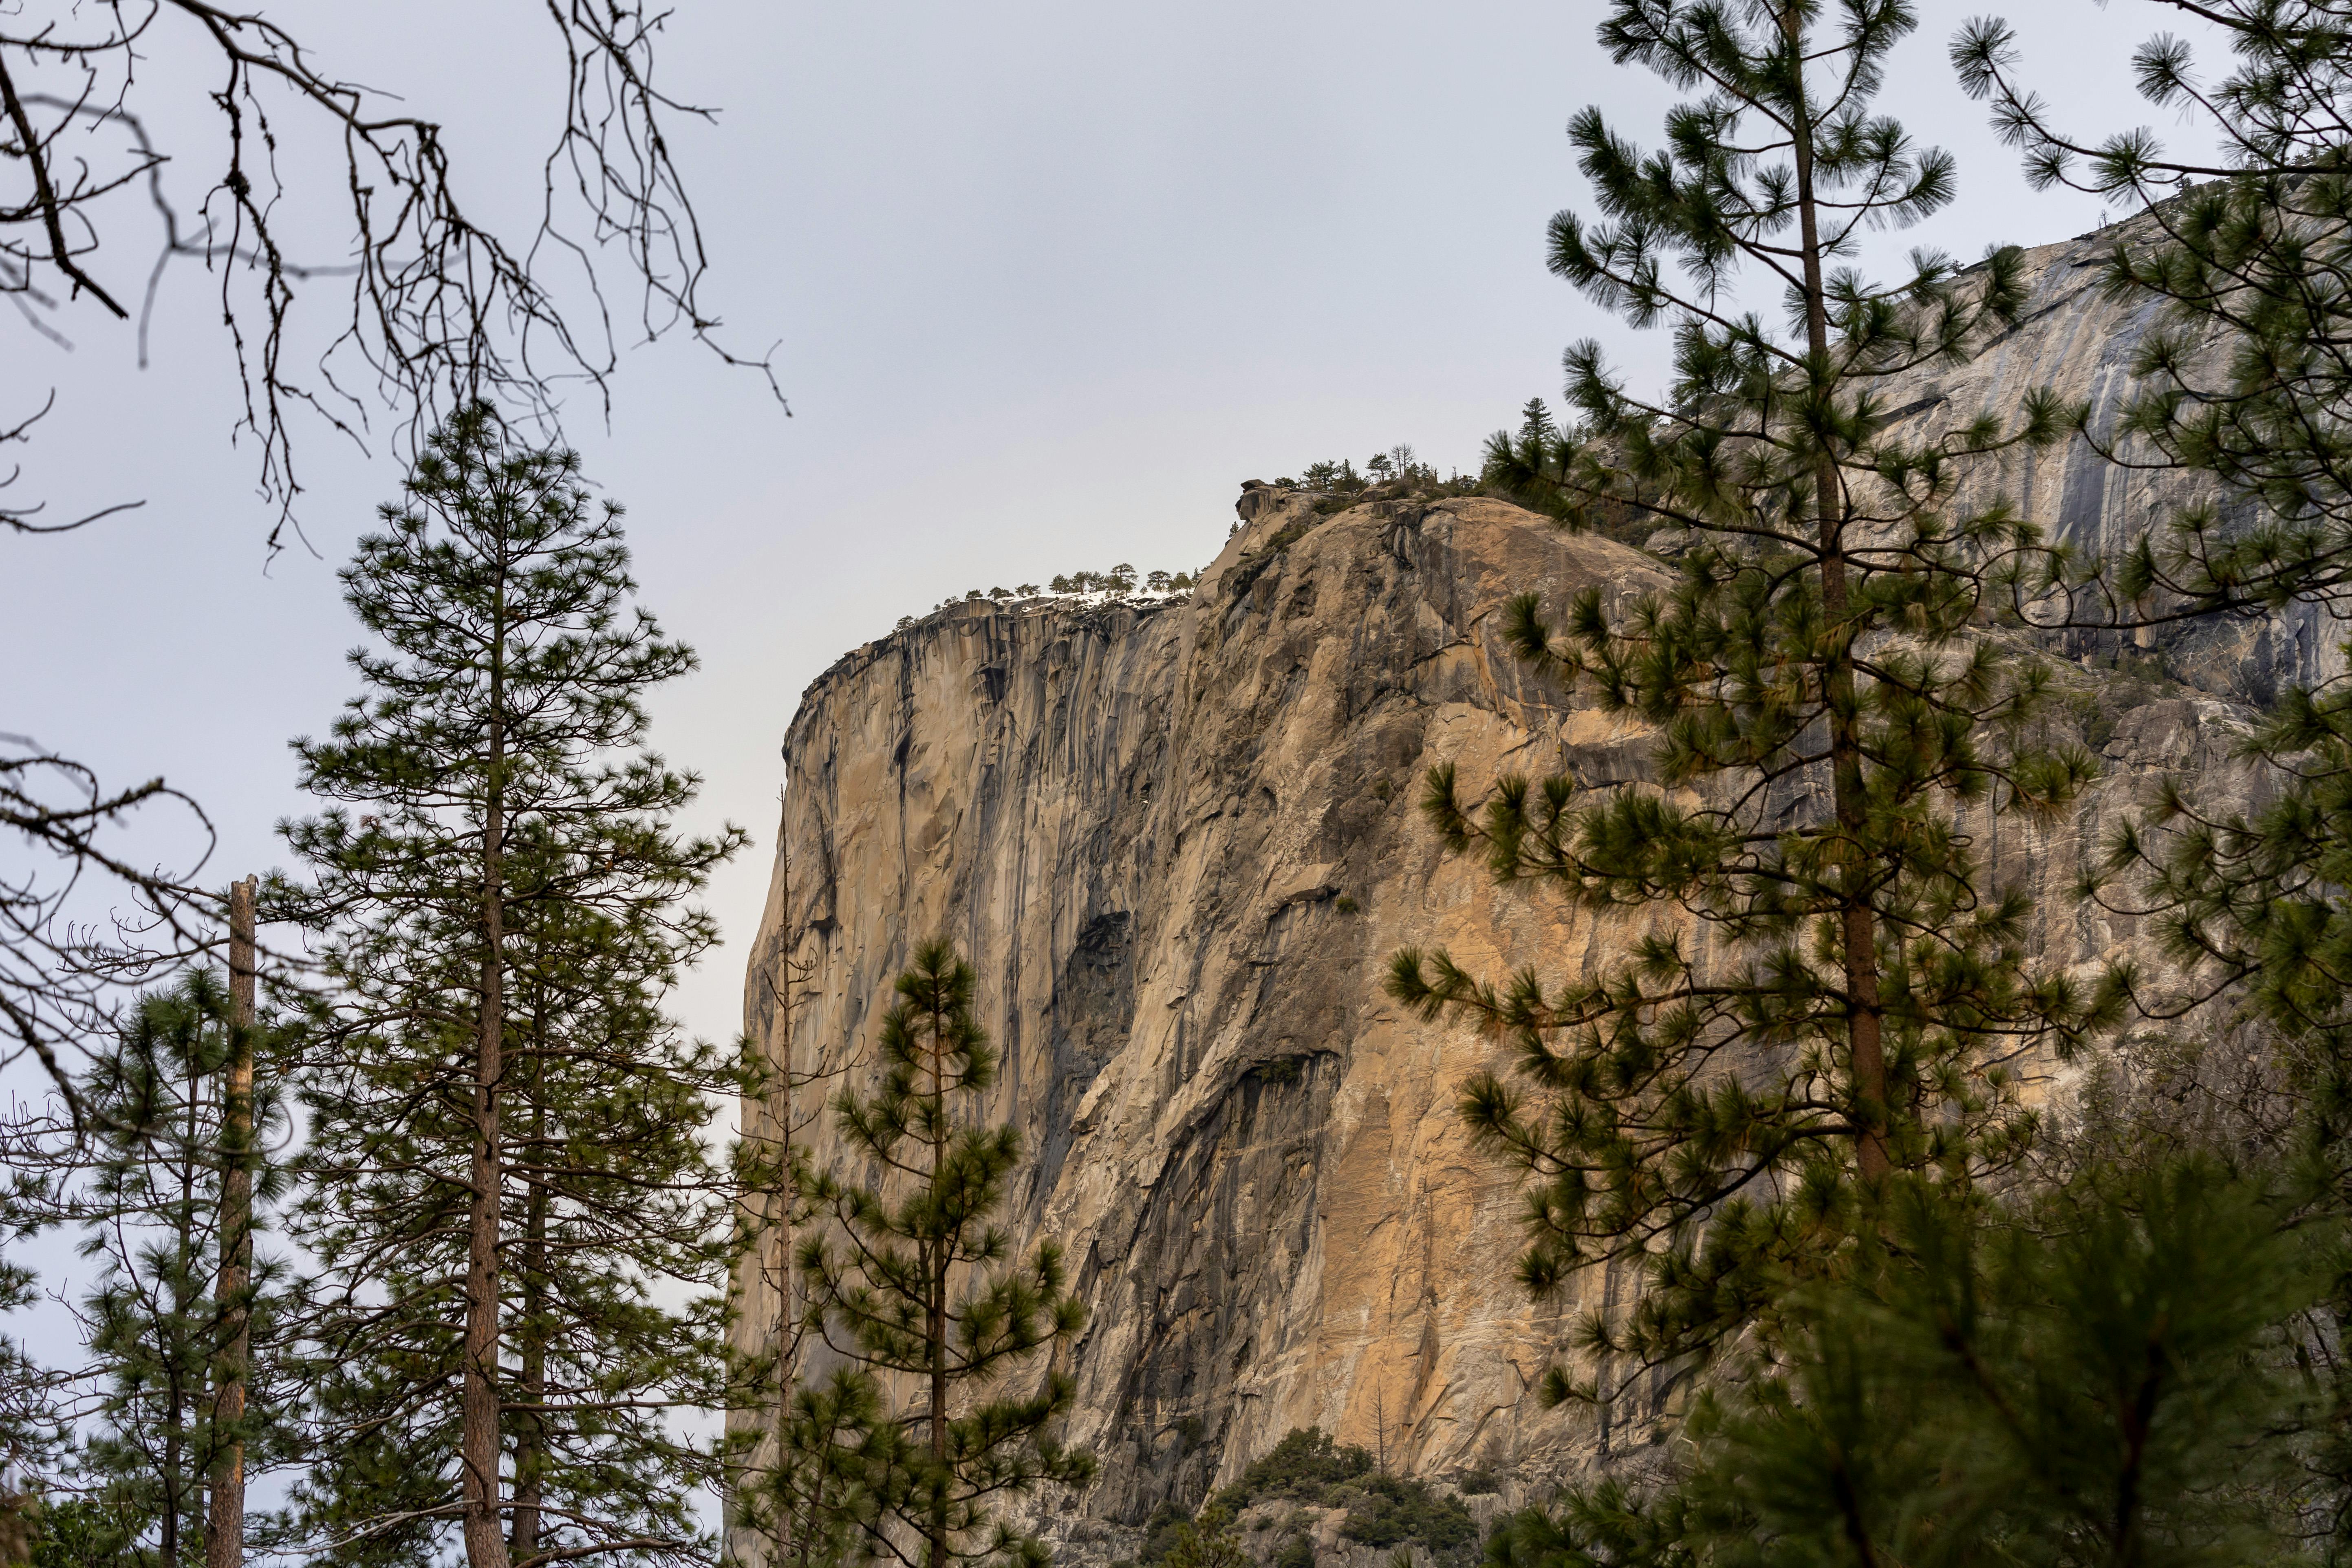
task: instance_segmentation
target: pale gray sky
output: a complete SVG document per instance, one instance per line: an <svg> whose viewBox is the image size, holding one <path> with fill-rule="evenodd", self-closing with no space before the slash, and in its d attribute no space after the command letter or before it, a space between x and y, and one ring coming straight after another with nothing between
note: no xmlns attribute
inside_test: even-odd
<svg viewBox="0 0 2352 1568"><path fill-rule="evenodd" d="M1534 394L1555 399L1561 346L1598 334L1641 376L1663 357L1544 272L1544 222L1584 196L1562 126L1591 100L1647 142L1671 94L1594 49L1600 3L1202 0L1169 7L1038 0L778 5L688 0L671 20L662 61L673 91L724 106L719 127L677 132L713 252L715 299L742 344L770 342L795 418L685 342L630 354L607 432L583 405L573 428L592 478L628 506L645 602L702 652L706 670L657 702L659 745L708 777L703 816L744 823L761 841L711 891L730 939L749 937L766 888L782 736L803 685L841 652L950 595L1088 566L1198 567L1223 541L1238 481L1409 441L1438 467L1475 465L1479 441ZM200 273L170 284L150 370L137 372L131 332L86 311L67 321L70 355L0 320L7 404L56 381L62 405L26 458L26 481L64 506L146 496L145 510L58 540L0 540L0 730L26 731L122 779L162 772L203 800L222 833L213 879L282 862L271 824L299 810L286 740L324 727L354 685L339 655L355 637L332 574L399 477L387 456L364 460L309 431L308 540L267 566L250 453L227 447L236 391ZM471 185L491 203L529 192L550 123L541 8L528 0L412 0L365 6L310 0L268 10L311 30L326 62L445 119ZM2100 215L2083 198L2031 195L1948 74L1944 43L1974 5L1927 5L1885 100L1917 135L1961 155L1960 202L1892 247L1925 242L1972 258L1993 240L2040 243L2094 227ZM2033 79L2091 128L2148 121L2128 88L2128 47L2177 15L2147 1L2024 0L2013 5ZM716 1036L738 1026L740 946L716 955L680 999L694 1028Z"/></svg>

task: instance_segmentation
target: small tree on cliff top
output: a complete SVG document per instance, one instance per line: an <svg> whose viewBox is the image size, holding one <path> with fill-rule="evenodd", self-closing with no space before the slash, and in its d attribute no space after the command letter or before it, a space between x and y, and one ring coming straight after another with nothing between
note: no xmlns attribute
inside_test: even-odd
<svg viewBox="0 0 2352 1568"><path fill-rule="evenodd" d="M1826 1266L1885 1174L1900 1167L1966 1172L2013 1132L2006 1064L2047 1037L2063 1044L2094 1021L2082 998L2027 963L2023 896L1989 889L1961 808L2054 809L2091 774L2081 750L2029 746L2046 676L1981 633L1989 601L2055 568L2035 530L1998 502L1963 510L1954 501L1964 460L2056 438L2063 411L2037 392L2006 423L1988 412L1931 437L1891 405L1887 378L1960 359L2021 310L2016 253L1998 250L1967 272L1925 252L1890 286L1835 265L1864 227L1912 223L1950 198L1951 162L1868 110L1886 52L1915 23L1899 0L1733 4L1619 0L1600 35L1610 53L1702 94L1668 116L1664 150L1643 155L1586 109L1570 128L1608 225L1561 213L1551 225L1551 268L1637 325L1674 324L1676 380L1664 401L1643 401L1612 380L1591 342L1566 355L1579 428L1557 430L1540 410L1489 445L1488 482L1576 527L1633 511L1690 531L1679 584L1611 611L1588 589L1556 629L1533 595L1511 604L1507 636L1524 659L1659 730L1656 785L1504 778L1482 806L1462 801L1451 766L1433 770L1425 807L1454 851L1481 847L1498 879L1539 881L1592 910L1669 913L1598 977L1549 984L1530 969L1497 986L1436 953L1399 952L1389 989L1432 1017L1454 1008L1516 1044L1517 1084L1485 1074L1467 1086L1464 1111L1483 1142L1519 1164L1532 1183L1523 1279L1539 1292L1597 1259L1637 1258L1651 1278L1628 1321L1589 1325L1597 1343L1657 1362L1705 1350L1768 1307L1792 1276ZM1744 268L1783 292L1785 328L1726 300Z"/></svg>
<svg viewBox="0 0 2352 1568"><path fill-rule="evenodd" d="M800 1262L824 1310L830 1344L868 1372L913 1381L919 1398L896 1422L856 1433L856 1499L843 1494L871 1552L932 1568L967 1563L1043 1564L1045 1548L992 1516L1000 1497L1046 1482L1080 1484L1093 1474L1091 1456L1063 1449L1053 1432L1074 1396L1068 1374L1051 1370L1034 1394L983 1394L1040 1351L1069 1340L1083 1323L1083 1307L1065 1290L1061 1250L1048 1240L1020 1259L996 1217L1022 1154L1013 1127L959 1124L995 1081L996 1055L971 1012L975 975L943 939L925 943L895 984L898 1000L883 1021L883 1084L870 1098L845 1089L836 1101L839 1130L853 1157L880 1176L869 1184L820 1173L810 1187L836 1226L804 1241ZM804 1411L840 1447L845 1398L838 1379L829 1405Z"/></svg>

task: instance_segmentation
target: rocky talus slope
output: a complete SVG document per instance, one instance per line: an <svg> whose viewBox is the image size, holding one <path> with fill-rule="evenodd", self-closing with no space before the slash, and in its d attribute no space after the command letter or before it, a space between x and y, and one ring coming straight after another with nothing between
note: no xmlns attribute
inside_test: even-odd
<svg viewBox="0 0 2352 1568"><path fill-rule="evenodd" d="M1500 644L1497 608L1530 588L1556 604L1591 584L1621 597L1668 581L1658 556L1595 536L1573 537L1496 500L1376 500L1327 515L1311 496L1253 487L1241 499L1242 525L1189 598L1151 605L967 603L852 652L811 685L789 727L777 871L750 963L746 1026L771 1060L803 1068L871 1047L893 976L922 937L952 936L980 973L983 1018L1005 1055L994 1110L1018 1122L1034 1154L1013 1224L1066 1244L1090 1320L1067 1363L1079 1394L1066 1436L1101 1457L1097 1484L1049 1510L1052 1533L1104 1559L1132 1554L1135 1527L1167 1499L1192 1505L1297 1426L1385 1450L1391 1469L1439 1480L1487 1468L1512 1499L1648 1445L1671 1412L1633 1399L1610 1415L1538 1407L1532 1383L1584 1310L1612 1303L1623 1280L1592 1274L1543 1309L1513 1285L1517 1204L1510 1173L1472 1150L1454 1108L1457 1084L1500 1048L1461 1026L1419 1023L1381 995L1382 964L1400 945L1444 945L1474 968L1591 973L1637 928L1492 885L1476 863L1445 858L1415 805L1426 767L1451 759L1470 784L1509 772L1617 781L1644 773L1647 736L1531 678ZM2060 827L1985 824L1993 873L2036 894L2044 949L2060 961L2095 961L2144 940L2133 924L2068 896L2084 856L2157 773L2194 772L2220 789L2245 785L2229 756L2254 699L2323 672L2324 634L2292 618L2200 629L2118 676L2109 649L2075 678L2076 721L2111 770L2085 811ZM2035 316L1965 372L1920 386L1915 418L1969 414L2041 381L2112 406L2137 320L2089 288L2097 237L2034 253ZM2086 543L2112 542L2165 497L2142 478L2120 483L2080 449L2023 464L2003 480L2029 512ZM779 1258L746 1265L740 1337L756 1347L776 1321ZM783 1106L754 1103L751 1125L774 1127Z"/></svg>

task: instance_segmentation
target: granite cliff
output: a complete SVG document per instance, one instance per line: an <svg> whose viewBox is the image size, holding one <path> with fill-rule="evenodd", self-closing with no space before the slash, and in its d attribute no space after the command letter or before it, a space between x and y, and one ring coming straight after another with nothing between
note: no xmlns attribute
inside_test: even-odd
<svg viewBox="0 0 2352 1568"><path fill-rule="evenodd" d="M1608 961L1630 928L1491 885L1478 865L1445 858L1415 809L1423 769L1451 758L1467 781L1568 767L1588 780L1641 776L1647 736L1531 678L1500 646L1496 611L1514 593L1628 595L1668 580L1663 552L1561 531L1496 500L1373 500L1334 512L1307 494L1246 487L1238 529L1190 597L1148 605L968 602L851 652L810 686L788 730L776 879L751 955L746 1027L772 1060L803 1062L869 1040L913 942L946 932L980 972L984 1019L1005 1055L995 1109L1020 1123L1033 1154L1016 1226L1065 1242L1090 1321L1068 1361L1080 1394L1067 1436L1101 1457L1097 1484L1052 1512L1051 1532L1103 1558L1131 1555L1134 1528L1167 1499L1189 1507L1298 1426L1386 1450L1391 1468L1439 1481L1486 1468L1511 1500L1652 1442L1672 1411L1636 1398L1612 1414L1539 1407L1531 1385L1579 1313L1624 1288L1598 1273L1540 1310L1512 1284L1517 1197L1509 1174L1472 1150L1453 1109L1456 1084L1497 1048L1465 1030L1407 1017L1380 994L1383 961L1400 944L1443 944L1474 965L1587 971ZM2318 626L2292 614L2143 640L2121 674L2113 645L2067 647L2076 720L2110 770L2084 811L2060 829L1987 824L1993 873L2035 893L2044 948L2061 961L2095 961L2143 934L2068 894L2084 853L2158 773L2193 771L2220 787L2248 787L2230 754L2254 702L2327 671L2334 647ZM2145 316L2100 297L2089 268L2106 236L2032 252L2032 315L1961 371L1919 384L1906 418L1959 417L2045 383L2111 412ZM2000 479L2030 515L2085 545L2114 543L2167 498L2157 479L2120 475L2078 447L2021 462ZM758 1344L776 1314L774 1259L745 1268L741 1336Z"/></svg>

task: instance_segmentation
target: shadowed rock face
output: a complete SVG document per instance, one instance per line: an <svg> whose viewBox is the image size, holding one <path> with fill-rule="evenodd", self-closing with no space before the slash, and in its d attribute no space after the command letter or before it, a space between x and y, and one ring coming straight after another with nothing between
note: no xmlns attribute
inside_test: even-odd
<svg viewBox="0 0 2352 1568"><path fill-rule="evenodd" d="M1612 1303L1623 1281L1593 1273L1540 1309L1514 1286L1517 1200L1510 1173L1472 1151L1454 1108L1457 1084L1501 1049L1465 1029L1412 1020L1380 994L1383 963L1399 945L1444 945L1474 970L1591 973L1639 926L1492 886L1477 864L1445 858L1416 810L1425 767L1451 759L1472 787L1500 773L1570 771L1590 783L1643 776L1648 736L1531 679L1500 645L1498 608L1528 589L1557 604L1590 584L1621 598L1668 581L1657 558L1486 500L1371 503L1324 517L1307 497L1256 488L1244 496L1244 523L1190 598L1153 607L963 605L851 653L811 686L789 730L779 867L751 957L746 1024L772 1061L870 1051L892 978L922 937L952 936L980 973L982 1018L1004 1053L992 1112L1016 1121L1033 1154L1013 1228L1062 1240L1090 1321L1067 1362L1079 1391L1067 1437L1101 1457L1097 1485L1048 1521L1065 1542L1109 1542L1171 1496L1188 1507L1298 1426L1386 1451L1392 1469L1438 1479L1486 1464L1533 1488L1640 1453L1669 1410L1667 1390L1637 1390L1613 1415L1539 1408L1531 1384L1583 1311ZM1993 875L2033 890L2051 957L2094 960L2138 942L2132 922L2074 902L2067 884L2146 774L2187 769L2242 790L2227 755L2260 683L2318 673L2310 637L2289 623L2253 623L2179 650L2189 679L2108 689L2085 674L2080 722L2113 770L2083 813L2059 828L1980 823ZM2141 326L2087 290L2096 237L2036 254L2038 316L1984 360L1922 392L1921 419L1990 402L2035 379L2114 400L2120 340ZM2158 498L2143 479L2106 484L2084 453L2022 465L2010 478L2021 503L2090 542L2111 542ZM776 1315L774 1258L744 1270L742 1340L756 1345ZM777 1002L788 962L803 968L786 1027Z"/></svg>
<svg viewBox="0 0 2352 1568"><path fill-rule="evenodd" d="M2092 435L2107 444L2131 390L2130 366L2141 341L2157 321L2158 304L2147 299L2114 299L2103 289L2101 265L2118 244L2147 245L2158 233L2143 218L2024 253L2022 273L2029 301L2019 323L1960 366L1904 378L1883 400L1899 414L1895 431L1906 437L1948 429L1986 412L2007 416L2031 388L2047 386L2068 402L2088 404ZM2047 532L2091 554L2116 552L2173 510L2200 494L2215 500L2224 519L2246 516L2244 504L2228 501L2178 473L2109 463L2085 442L2071 441L2042 452L2022 452L2000 466L1972 468L1962 500L1981 502L1998 492ZM2344 672L2343 637L2317 606L2297 604L2274 616L2214 620L2140 634L2138 647L2161 650L2171 674L2213 695L2267 705L2284 686L2314 684ZM2078 633L2062 646L2073 656L2091 652L2097 639Z"/></svg>

